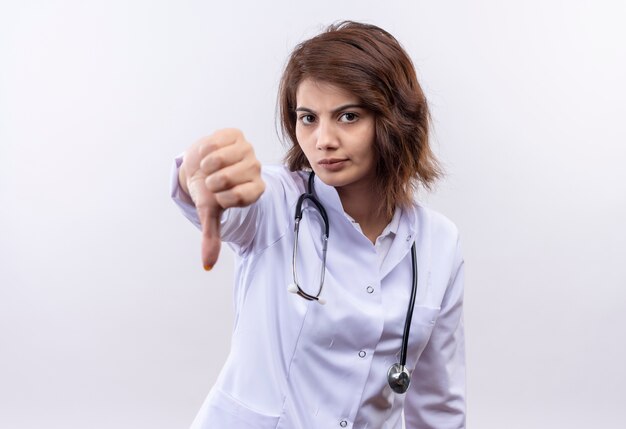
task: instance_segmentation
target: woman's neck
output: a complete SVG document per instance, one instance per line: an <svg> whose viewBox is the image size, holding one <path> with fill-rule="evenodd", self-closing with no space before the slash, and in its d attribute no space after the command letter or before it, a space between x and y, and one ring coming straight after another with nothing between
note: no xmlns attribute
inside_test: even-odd
<svg viewBox="0 0 626 429"><path fill-rule="evenodd" d="M374 244L391 219L380 206L380 198L377 198L372 195L372 188L368 186L357 189L352 188L348 189L342 188L336 188L344 210L349 215L358 223L365 236Z"/></svg>

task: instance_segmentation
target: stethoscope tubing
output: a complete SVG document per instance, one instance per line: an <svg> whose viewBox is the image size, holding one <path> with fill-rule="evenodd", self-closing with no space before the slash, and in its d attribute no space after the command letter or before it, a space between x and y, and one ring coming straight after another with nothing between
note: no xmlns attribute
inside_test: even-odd
<svg viewBox="0 0 626 429"><path fill-rule="evenodd" d="M329 237L329 221L327 213L320 201L314 195L314 174L312 171L309 175L307 191L300 196L296 205L294 228L294 245L292 255L293 284L289 285L288 290L299 295L306 300L318 302L323 305L326 301L320 297L324 283L328 237ZM324 222L324 234L322 238L322 265L319 288L316 295L307 294L300 286L297 277L297 262L298 247L299 225L303 215L302 206L306 200L310 201L318 210ZM408 390L411 378L406 366L408 343L418 284L418 273L416 245L414 241L411 247L412 275L412 288L404 326L400 356L400 362L390 366L388 373L388 383L394 392L402 394Z"/></svg>
<svg viewBox="0 0 626 429"><path fill-rule="evenodd" d="M400 360L400 365L404 367L406 363L408 344L408 340L410 333L411 322L415 304L418 281L418 272L417 261L416 246L414 242L411 247L413 282L410 299L405 322L402 345Z"/></svg>
<svg viewBox="0 0 626 429"><path fill-rule="evenodd" d="M320 201L315 197L313 192L314 186L314 174L312 171L309 176L307 192L303 193L299 198L296 205L294 228L294 245L292 255L293 289L290 285L290 290L307 300L314 301L324 304L325 300L319 297L322 291L324 282L328 239L329 235L329 221L327 213ZM297 260L299 232L299 225L303 215L302 205L307 200L314 204L321 216L324 224L324 234L322 237L322 266L319 287L315 296L307 293L300 287L297 275Z"/></svg>

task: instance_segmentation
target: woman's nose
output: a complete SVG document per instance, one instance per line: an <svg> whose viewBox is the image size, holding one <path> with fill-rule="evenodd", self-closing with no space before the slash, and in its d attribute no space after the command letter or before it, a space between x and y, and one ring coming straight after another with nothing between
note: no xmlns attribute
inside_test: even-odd
<svg viewBox="0 0 626 429"><path fill-rule="evenodd" d="M324 150L333 149L338 146L338 141L336 131L332 123L325 121L320 120L317 131L317 135L316 148L319 150Z"/></svg>

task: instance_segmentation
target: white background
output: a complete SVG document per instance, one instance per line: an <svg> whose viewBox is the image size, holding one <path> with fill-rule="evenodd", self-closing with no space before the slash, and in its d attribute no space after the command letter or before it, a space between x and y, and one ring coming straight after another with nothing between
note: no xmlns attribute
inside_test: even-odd
<svg viewBox="0 0 626 429"><path fill-rule="evenodd" d="M233 257L225 247L218 265L210 274L201 270L199 234L169 200L168 185L172 158L200 137L225 126L241 127L264 163L279 163L283 151L275 131L275 97L281 70L292 47L339 18L373 22L394 34L411 54L431 104L435 127L434 145L449 174L436 193L422 199L451 218L462 231L467 268L466 321L468 348L468 426L475 429L560 428L623 428L626 376L626 134L624 127L626 88L626 4L622 1L353 1L275 2L117 1L2 1L0 8L0 429L61 428L185 428L190 424L229 351Z"/></svg>

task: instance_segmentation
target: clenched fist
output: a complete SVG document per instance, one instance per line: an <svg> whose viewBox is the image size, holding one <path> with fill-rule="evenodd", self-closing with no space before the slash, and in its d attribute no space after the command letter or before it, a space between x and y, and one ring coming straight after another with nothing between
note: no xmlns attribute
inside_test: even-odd
<svg viewBox="0 0 626 429"><path fill-rule="evenodd" d="M191 198L195 204L202 228L202 260L205 270L209 270L216 264L221 244L219 227L221 214L225 208L248 206L257 201L264 191L265 185L261 177L261 166L250 143L246 141L242 131L235 129L223 129L216 132L210 136L200 139L185 152L179 172L179 181L182 188Z"/></svg>

